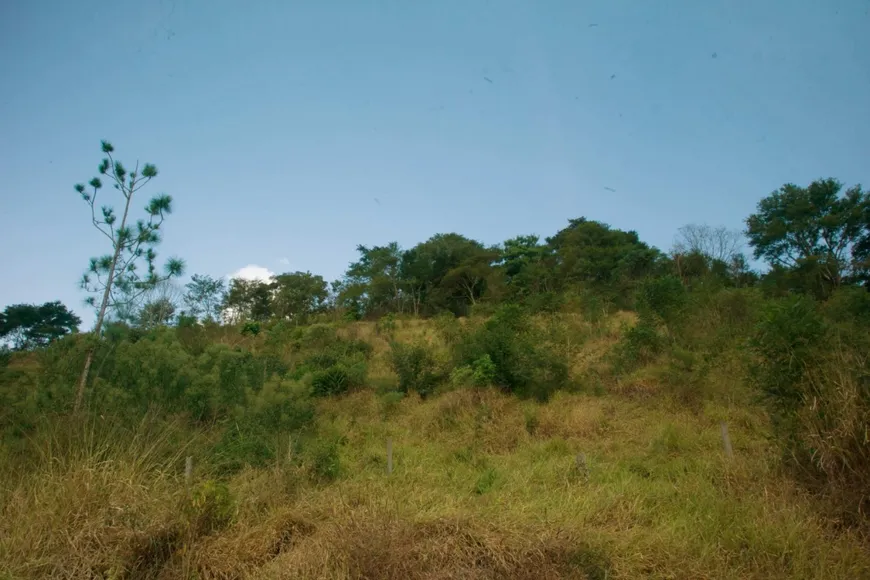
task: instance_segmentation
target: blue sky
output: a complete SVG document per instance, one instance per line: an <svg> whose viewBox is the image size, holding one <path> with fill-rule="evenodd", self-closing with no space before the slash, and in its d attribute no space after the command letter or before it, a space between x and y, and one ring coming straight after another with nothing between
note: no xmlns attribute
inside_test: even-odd
<svg viewBox="0 0 870 580"><path fill-rule="evenodd" d="M76 283L90 256L108 251L72 184L90 179L100 159L99 140L110 139L122 161L153 161L162 173L142 195L166 192L175 198L175 213L167 220L160 254L184 257L190 272L223 276L252 264L274 271L310 270L334 280L355 257L355 246L397 242L408 247L436 233L455 231L491 244L525 233L552 234L574 217L585 216L639 232L644 240L667 250L678 227L690 222L739 228L758 200L787 181L803 184L824 175L867 185L870 168L870 0L706 0L600 0L282 1L178 0L8 0L0 4L0 193L2 200L0 305L61 299L88 320Z"/></svg>

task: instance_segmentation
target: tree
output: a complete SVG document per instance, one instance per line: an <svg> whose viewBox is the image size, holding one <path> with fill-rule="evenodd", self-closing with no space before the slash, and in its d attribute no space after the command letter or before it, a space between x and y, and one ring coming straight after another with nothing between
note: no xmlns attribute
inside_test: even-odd
<svg viewBox="0 0 870 580"><path fill-rule="evenodd" d="M276 291L273 300L273 309L276 316L295 321L297 324L306 320L308 316L322 310L326 305L329 295L327 283L321 276L312 274L308 272L295 272L278 275L275 280Z"/></svg>
<svg viewBox="0 0 870 580"><path fill-rule="evenodd" d="M501 255L496 248L472 247L466 256L461 257L458 264L446 272L439 285L442 289L460 294L467 299L467 303L474 306L487 289L487 282L493 274L493 264L500 259Z"/></svg>
<svg viewBox="0 0 870 580"><path fill-rule="evenodd" d="M146 302L140 310L137 322L140 327L148 329L158 326L164 326L169 325L176 313L176 306L169 298L160 298L156 300Z"/></svg>
<svg viewBox="0 0 870 580"><path fill-rule="evenodd" d="M360 259L350 265L345 276L346 282L346 296L354 296L362 302L366 314L385 311L403 312L404 306L403 284L400 271L403 253L397 242L392 242L384 246L374 246L370 248L363 245L357 246L357 251L360 255Z"/></svg>
<svg viewBox="0 0 870 580"><path fill-rule="evenodd" d="M735 255L739 253L743 245L743 233L736 230L730 230L722 226L714 228L707 225L688 224L680 228L673 247L672 254L677 255L685 255L693 253L701 254L712 260L728 263Z"/></svg>
<svg viewBox="0 0 870 580"><path fill-rule="evenodd" d="M82 320L59 301L45 303L41 305L21 304L7 306L0 315L0 339L11 341L14 350L27 350L46 346L51 342L67 334L76 332Z"/></svg>
<svg viewBox="0 0 870 580"><path fill-rule="evenodd" d="M233 278L230 282L228 290L224 298L222 308L228 319L232 323L252 321L261 322L268 320L273 314L273 306L272 301L275 288L274 280L269 282L258 280L247 280L239 278Z"/></svg>
<svg viewBox="0 0 870 580"><path fill-rule="evenodd" d="M547 240L556 258L556 266L562 282L586 284L599 289L621 290L623 284L640 279L654 271L662 257L661 252L640 241L637 232L614 229L603 223L582 218L569 220L569 226L558 232Z"/></svg>
<svg viewBox="0 0 870 580"><path fill-rule="evenodd" d="M99 339L107 310L135 300L162 281L177 277L183 273L184 262L177 258L170 258L165 265L163 274L158 274L155 264L156 256L155 247L160 241L159 230L166 216L171 213L172 198L164 193L153 197L145 207L147 218L137 220L134 228L127 224L131 221L130 210L135 194L157 176L157 169L153 164L145 163L140 171L138 161L132 172L128 172L122 164L113 157L114 148L108 141L101 141L101 148L105 156L98 168L99 173L108 178L123 197L123 212L119 223L113 206L102 205L98 216L96 203L98 194L103 184L99 177L91 178L88 190L84 184L75 184L75 189L90 208L93 226L111 242L112 253L91 260L89 268L82 278L81 286L84 290L102 295L97 311L97 318L93 333ZM93 346L88 352L77 389L74 409L77 413L82 403L94 352ZM97 308L96 297L89 297L88 303ZM140 267L144 261L145 272L140 273Z"/></svg>
<svg viewBox="0 0 870 580"><path fill-rule="evenodd" d="M514 299L523 299L535 294L552 292L555 286L554 273L555 265L552 250L548 245L540 243L540 238L536 235L526 235L508 239L503 243L502 258L500 265L510 294Z"/></svg>
<svg viewBox="0 0 870 580"><path fill-rule="evenodd" d="M208 275L194 274L190 282L185 285L187 291L183 297L183 301L187 309L187 314L198 319L204 318L206 320L215 321L220 318L220 313L226 290L226 285L223 279L215 279Z"/></svg>
<svg viewBox="0 0 870 580"><path fill-rule="evenodd" d="M430 310L447 309L457 314L462 313L482 295L486 287L484 281L492 272L492 265L499 257L498 251L486 248L480 243L455 233L434 235L428 240L416 246L404 255L400 268L405 286L414 298L416 313L421 305L429 306Z"/></svg>
<svg viewBox="0 0 870 580"><path fill-rule="evenodd" d="M791 277L803 280L802 284L825 297L845 282L861 274L863 241L868 237L868 213L870 209L870 196L856 184L840 196L843 184L835 178L815 180L807 188L788 183L758 202L757 211L746 219L746 233L756 259L763 258L775 268L789 273Z"/></svg>
<svg viewBox="0 0 870 580"><path fill-rule="evenodd" d="M182 293L179 287L170 281L164 281L145 294L142 306L136 312L135 321L138 326L145 328L151 328L170 324L178 311L179 306L182 300Z"/></svg>

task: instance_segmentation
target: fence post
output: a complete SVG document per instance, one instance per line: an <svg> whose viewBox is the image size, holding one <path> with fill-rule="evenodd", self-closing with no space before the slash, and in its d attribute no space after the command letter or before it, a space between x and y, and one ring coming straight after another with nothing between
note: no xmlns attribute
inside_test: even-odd
<svg viewBox="0 0 870 580"><path fill-rule="evenodd" d="M191 484L192 478L193 464L193 460L192 456L187 456L185 462L185 470L184 474L185 480L185 484L189 486Z"/></svg>
<svg viewBox="0 0 870 580"><path fill-rule="evenodd" d="M287 455L286 459L288 464L292 464L293 446L293 441L292 434L288 435L288 442Z"/></svg>
<svg viewBox="0 0 870 580"><path fill-rule="evenodd" d="M391 437L387 437L387 475L391 474L393 470L393 442Z"/></svg>
<svg viewBox="0 0 870 580"><path fill-rule="evenodd" d="M589 469L588 464L585 453L580 452L576 455L575 459L575 463L577 472L584 480L588 480L589 474Z"/></svg>
<svg viewBox="0 0 870 580"><path fill-rule="evenodd" d="M733 451L731 442L728 430L727 422L723 421L720 424L722 440L725 453L728 458L733 458Z"/></svg>

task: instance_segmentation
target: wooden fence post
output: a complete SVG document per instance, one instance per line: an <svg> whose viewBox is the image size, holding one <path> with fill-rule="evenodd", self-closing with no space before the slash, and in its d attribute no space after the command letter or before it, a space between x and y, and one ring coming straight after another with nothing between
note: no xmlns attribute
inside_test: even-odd
<svg viewBox="0 0 870 580"><path fill-rule="evenodd" d="M391 437L387 437L387 475L391 474L393 470L393 442Z"/></svg>
<svg viewBox="0 0 870 580"><path fill-rule="evenodd" d="M589 469L588 464L585 453L580 453L576 454L575 460L575 464L578 474L584 481L588 480L589 476Z"/></svg>
<svg viewBox="0 0 870 580"><path fill-rule="evenodd" d="M723 444L724 449L725 453L728 458L733 458L733 451L731 442L728 430L727 422L722 421L720 425Z"/></svg>

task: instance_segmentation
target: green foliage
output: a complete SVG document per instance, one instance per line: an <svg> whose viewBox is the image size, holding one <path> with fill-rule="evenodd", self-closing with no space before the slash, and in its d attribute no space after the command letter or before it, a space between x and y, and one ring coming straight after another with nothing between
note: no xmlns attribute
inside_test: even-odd
<svg viewBox="0 0 870 580"><path fill-rule="evenodd" d="M806 292L825 299L832 291L851 279L863 277L866 266L862 250L864 241L870 236L870 196L857 185L849 189L841 196L843 184L834 178L815 180L807 188L788 183L759 202L755 213L746 218L747 234L756 258L763 258L777 268L773 273L792 277L791 283Z"/></svg>
<svg viewBox="0 0 870 580"><path fill-rule="evenodd" d="M400 390L404 393L414 390L424 397L430 394L438 384L444 380L444 374L440 369L437 361L431 352L431 347L424 344L404 344L393 341L391 345L390 360L392 367L398 376Z"/></svg>
<svg viewBox="0 0 870 580"><path fill-rule="evenodd" d="M640 241L636 232L613 229L602 223L581 218L569 220L569 225L547 240L558 259L558 274L562 285L583 284L617 300L624 299L633 282L656 272L662 256L659 251Z"/></svg>
<svg viewBox="0 0 870 580"><path fill-rule="evenodd" d="M304 448L305 459L308 464L310 477L317 482L330 483L338 479L342 472L342 465L340 455L340 449L342 438L336 434L328 434L309 441Z"/></svg>
<svg viewBox="0 0 870 580"><path fill-rule="evenodd" d="M208 480L196 485L191 491L183 507L187 520L190 534L195 537L210 534L228 527L236 516L236 503L234 498L226 484L213 480Z"/></svg>
<svg viewBox="0 0 870 580"><path fill-rule="evenodd" d="M261 328L261 323L254 321L249 321L242 324L241 334L244 336L255 336L259 335Z"/></svg>
<svg viewBox="0 0 870 580"><path fill-rule="evenodd" d="M208 275L193 274L190 282L185 285L186 291L183 298L187 315L191 316L198 320L202 319L216 321L220 320L220 312L226 290L226 285L223 279L216 279Z"/></svg>
<svg viewBox="0 0 870 580"><path fill-rule="evenodd" d="M372 345L360 340L340 340L331 327L320 326L308 334L302 341L310 346L319 345L313 353L307 356L295 372L295 376L300 377L310 375L312 393L316 396L338 395L352 389L365 386L367 375L367 360L371 353Z"/></svg>
<svg viewBox="0 0 870 580"><path fill-rule="evenodd" d="M545 401L552 392L567 385L568 379L568 367L564 358L546 348L540 340L528 317L518 305L505 305L498 310L495 315L479 328L465 335L455 348L455 359L458 365L468 365L472 370L472 381L476 375L482 380L491 380L493 384L525 396L532 396Z"/></svg>
<svg viewBox="0 0 870 580"><path fill-rule="evenodd" d="M40 305L20 304L8 306L0 314L0 340L10 341L13 349L18 350L29 350L46 346L51 342L71 333L77 332L81 319L68 309L58 300Z"/></svg>
<svg viewBox="0 0 870 580"><path fill-rule="evenodd" d="M638 311L644 314L651 314L666 322L676 322L681 311L685 306L688 300L688 294L680 279L675 276L666 275L660 277L648 278L640 283L637 292Z"/></svg>
<svg viewBox="0 0 870 580"><path fill-rule="evenodd" d="M272 299L272 310L275 316L281 319L290 320L298 324L304 324L313 315L325 309L328 293L327 282L320 275L314 275L309 272L295 272L278 275L275 279L275 293Z"/></svg>
<svg viewBox="0 0 870 580"><path fill-rule="evenodd" d="M634 326L624 326L621 339L615 348L613 360L616 372L624 372L632 370L655 359L665 349L665 341L659 333L656 323L651 317L641 317Z"/></svg>
<svg viewBox="0 0 870 580"><path fill-rule="evenodd" d="M140 327L147 328L152 328L158 326L164 326L170 324L176 313L176 306L170 298L162 297L144 304L138 313L136 321Z"/></svg>
<svg viewBox="0 0 870 580"><path fill-rule="evenodd" d="M272 299L272 291L274 287L272 283L259 280L247 280L239 278L234 278L230 281L228 289L223 298L222 308L229 322L233 323L248 322L265 322L274 315Z"/></svg>
<svg viewBox="0 0 870 580"><path fill-rule="evenodd" d="M407 282L401 272L403 253L396 241L384 246L375 246L371 248L361 245L356 248L361 258L356 262L351 264L345 276L345 280L339 300L359 316L383 314L389 312L403 312L406 302L403 291Z"/></svg>
<svg viewBox="0 0 870 580"><path fill-rule="evenodd" d="M819 304L807 297L795 296L771 301L765 306L749 343L752 356L749 366L749 377L766 397L786 462L800 469L801 474L819 477L832 498L845 504L850 511L863 509L870 480L870 445L866 433L870 412L870 398L867 394L870 383L870 361L866 354L870 348L870 337L867 332L868 302L864 290L840 288L826 304Z"/></svg>
<svg viewBox="0 0 870 580"><path fill-rule="evenodd" d="M388 337L392 337L395 331L396 325L396 316L392 313L387 313L378 320L376 328L378 333Z"/></svg>
<svg viewBox="0 0 870 580"><path fill-rule="evenodd" d="M120 221L113 207L107 205L97 206L97 197L103 184L100 178L95 177L88 182L88 187L78 183L74 188L90 208L93 226L111 241L111 253L91 259L87 272L83 275L80 285L86 291L103 295L98 306L95 297L89 298L89 303L99 309L97 327L99 331L106 308L118 309L135 303L139 296L166 280L180 276L184 269L184 262L177 258L170 258L165 265L163 274L158 274L155 264L157 255L154 248L161 242L159 231L166 217L172 210L172 198L164 193L152 198L145 207L146 218L138 220L133 228L129 225L130 207L136 193L157 176L157 167L146 163L140 173L126 171L122 163L113 158L114 149L109 142L102 141L102 151L106 156L99 165L99 173L111 181L115 189L121 193L124 207Z"/></svg>
<svg viewBox="0 0 870 580"><path fill-rule="evenodd" d="M818 312L812 299L800 296L793 296L788 298L771 301L764 307L750 341L750 346L754 359L750 366L751 377L756 386L765 394L775 413L775 418L786 420L792 418L803 401L801 385L808 366L814 363L818 347L825 340L827 333L825 322Z"/></svg>
<svg viewBox="0 0 870 580"><path fill-rule="evenodd" d="M471 363L472 372L472 380L475 386L488 386L494 384L496 376L497 369L489 354L485 354Z"/></svg>
<svg viewBox="0 0 870 580"><path fill-rule="evenodd" d="M265 430L262 426L247 422L243 424L234 423L224 430L221 439L212 447L210 461L214 466L216 474L220 476L232 475L246 466L258 468L264 467L275 460L276 450L274 444L274 435Z"/></svg>

